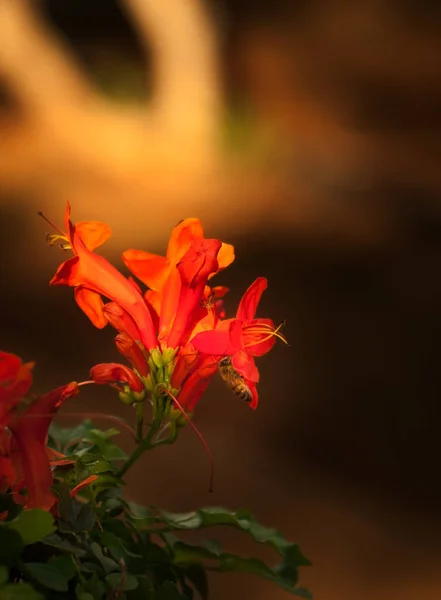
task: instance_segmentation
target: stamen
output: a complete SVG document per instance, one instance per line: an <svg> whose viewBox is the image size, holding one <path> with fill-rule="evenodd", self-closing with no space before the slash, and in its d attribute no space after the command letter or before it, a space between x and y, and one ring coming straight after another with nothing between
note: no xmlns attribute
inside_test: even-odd
<svg viewBox="0 0 441 600"><path fill-rule="evenodd" d="M199 430L194 424L184 410L182 406L173 394L167 389L167 394L171 397L181 412L188 423L200 440L204 446L209 458L210 472L209 488L209 492L213 492L214 468L214 459L211 451L205 439L202 434Z"/></svg>
<svg viewBox="0 0 441 600"><path fill-rule="evenodd" d="M39 211L38 214L41 217L54 229L59 232L62 237L66 238L66 234L58 227L47 218L42 211Z"/></svg>
<svg viewBox="0 0 441 600"><path fill-rule="evenodd" d="M269 324L262 323L257 326L246 326L245 330L254 333L267 334L263 339L260 339L258 343L262 343L274 336L281 340L284 344L289 344L283 334L279 333L279 331L284 324L283 321L276 329L272 329ZM247 347L255 345L255 342L251 343L247 344L244 346Z"/></svg>

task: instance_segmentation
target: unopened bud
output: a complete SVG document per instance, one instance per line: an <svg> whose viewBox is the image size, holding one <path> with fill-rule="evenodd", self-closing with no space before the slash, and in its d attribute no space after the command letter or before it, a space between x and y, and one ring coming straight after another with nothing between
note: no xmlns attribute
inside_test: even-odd
<svg viewBox="0 0 441 600"><path fill-rule="evenodd" d="M133 404L133 400L132 395L130 392L119 392L119 397L122 402L127 405L131 405Z"/></svg>
<svg viewBox="0 0 441 600"><path fill-rule="evenodd" d="M162 356L160 351L156 348L155 348L151 350L150 355L156 367L159 369L163 366Z"/></svg>
<svg viewBox="0 0 441 600"><path fill-rule="evenodd" d="M166 366L173 361L177 353L178 348L165 348L162 354L162 361L165 366Z"/></svg>
<svg viewBox="0 0 441 600"><path fill-rule="evenodd" d="M147 390L152 393L154 390L156 386L156 382L151 372L145 377L141 378Z"/></svg>

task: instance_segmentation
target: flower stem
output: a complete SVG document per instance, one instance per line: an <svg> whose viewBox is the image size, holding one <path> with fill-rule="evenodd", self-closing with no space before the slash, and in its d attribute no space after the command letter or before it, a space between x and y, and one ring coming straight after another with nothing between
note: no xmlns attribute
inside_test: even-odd
<svg viewBox="0 0 441 600"><path fill-rule="evenodd" d="M137 420L136 437L138 443L141 443L143 439L143 426L144 420L143 418L144 406L142 403L138 403L136 407Z"/></svg>
<svg viewBox="0 0 441 600"><path fill-rule="evenodd" d="M148 433L146 437L140 441L134 451L128 459L120 469L117 474L118 477L122 478L132 466L140 457L145 451L153 447L153 439L159 429L161 424L161 420L155 420L152 424Z"/></svg>

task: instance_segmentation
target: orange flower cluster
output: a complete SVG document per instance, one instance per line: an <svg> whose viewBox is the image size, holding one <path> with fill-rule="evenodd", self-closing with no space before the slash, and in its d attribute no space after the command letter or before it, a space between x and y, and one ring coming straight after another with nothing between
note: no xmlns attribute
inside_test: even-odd
<svg viewBox="0 0 441 600"><path fill-rule="evenodd" d="M98 364L91 370L91 379L97 383L112 385L120 390L128 403L140 402L147 392L154 398L171 396L185 412L192 412L223 358L231 357L231 369L249 393L250 406L255 409L258 403L257 384L260 376L253 358L271 350L276 337L285 340L271 319L254 318L260 298L267 285L266 279L258 278L246 291L239 305L235 319L224 319L222 298L228 290L223 287L211 287L211 278L233 262L234 248L218 240L205 238L200 220L193 218L183 220L173 230L165 257L138 250L129 250L123 253L123 260L132 274L149 288L144 293L131 277L127 278L94 250L110 237L110 229L105 223L95 222L71 223L69 204L65 214L65 231L49 236L51 242L62 240L64 248L70 248L75 255L60 266L50 284L73 286L76 301L95 326L101 328L110 323L118 332L116 346L129 362L132 368L116 363Z"/></svg>

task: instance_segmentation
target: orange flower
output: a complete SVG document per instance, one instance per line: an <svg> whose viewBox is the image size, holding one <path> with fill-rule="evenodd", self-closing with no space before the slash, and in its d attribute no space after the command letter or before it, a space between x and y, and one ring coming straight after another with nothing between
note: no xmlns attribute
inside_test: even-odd
<svg viewBox="0 0 441 600"><path fill-rule="evenodd" d="M74 226L70 220L70 207L68 203L65 214L65 223L66 233L56 237L65 239L75 256L61 264L51 281L50 285L67 285L75 288L75 299L80 307L97 327L102 328L107 324L107 319L103 312L103 305L102 296L119 304L134 320L138 326L143 344L148 348L154 348L157 344L154 326L148 309L136 285L125 277L106 260L92 251L106 240L110 234L108 226L101 223L80 223Z"/></svg>
<svg viewBox="0 0 441 600"><path fill-rule="evenodd" d="M197 278L198 286L198 298L197 303L201 303L205 297L210 294L210 289L206 284L209 279L232 263L234 259L234 249L232 245L205 239L202 226L199 220L195 218L187 218L179 223L173 230L169 241L166 257L138 250L128 250L123 253L123 260L131 272L146 285L150 288L144 297L156 312L159 318L158 333L159 340L165 345L175 347L176 341L182 333L183 313L189 312L189 301L188 278L192 279L193 285ZM194 262L197 258L204 261L204 271L198 272L198 265ZM219 293L219 297L227 292L227 288L215 288ZM170 342L167 338L173 326L174 332ZM215 255L216 263L208 256L208 252ZM187 291L181 296L182 287L187 285ZM202 278L206 280L201 290ZM206 310L201 314L201 318L206 315ZM180 303L184 299L185 309ZM196 292L191 295L196 299ZM214 250L219 243L219 249ZM176 325L172 321L178 321ZM183 276L187 283L182 280Z"/></svg>

